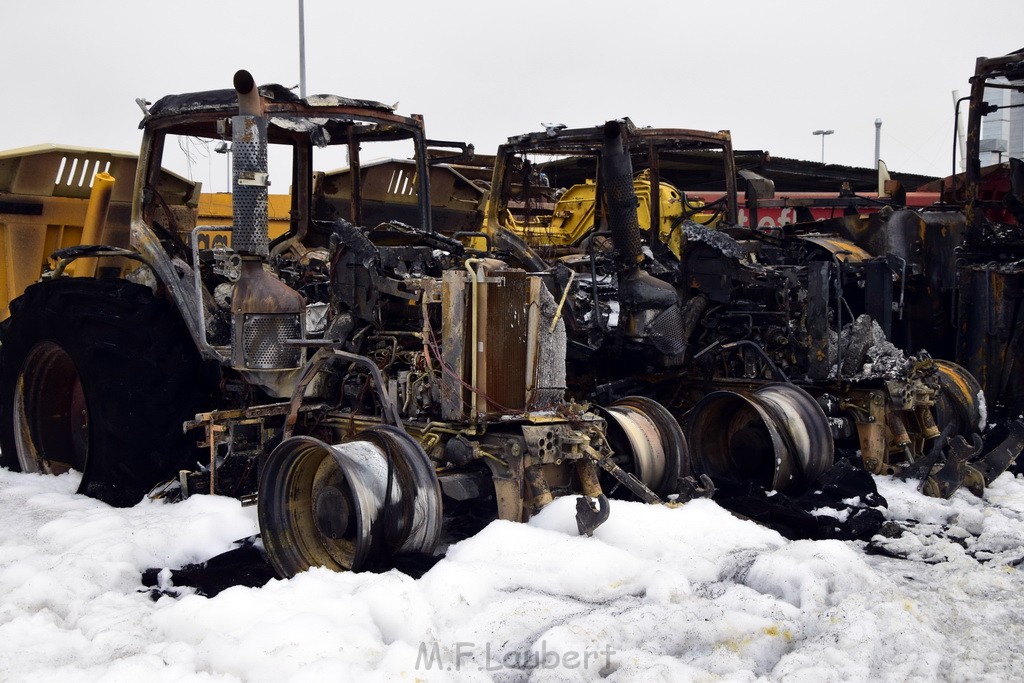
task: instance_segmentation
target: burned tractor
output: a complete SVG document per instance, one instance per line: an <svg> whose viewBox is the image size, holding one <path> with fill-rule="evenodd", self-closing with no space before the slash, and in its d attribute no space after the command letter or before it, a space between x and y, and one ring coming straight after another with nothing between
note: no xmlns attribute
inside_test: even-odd
<svg viewBox="0 0 1024 683"><path fill-rule="evenodd" d="M257 87L247 71L235 75L234 89L167 96L146 108L132 211L130 243L80 246L56 253L56 266L12 304L0 348L0 446L6 467L41 472L82 471L81 491L115 504L133 504L146 494L174 498L199 493L229 494L256 504L268 558L282 577L315 565L354 570L385 565L399 555L428 553L491 518L524 520L556 496L580 493L577 518L581 533L589 533L608 516L607 480L653 503L680 489L680 474L689 470L682 431L663 406L647 398L625 396L602 407L565 398L567 334L563 308L543 275L514 265L493 252L469 248L474 239L432 230L427 145L421 118L401 116L382 104L327 95L300 98L280 85ZM233 161L233 223L230 229L196 224L195 214L160 170L163 151L196 139L229 142ZM267 234L267 194L274 163L290 165L291 227L272 241ZM416 172L397 171L379 188L360 169L366 148L411 146ZM417 199L414 225L376 212L373 225L364 225L363 192L400 196L406 221L410 196ZM346 216L329 200L319 168L347 163ZM96 258L100 277L66 277L68 264Z"/></svg>
<svg viewBox="0 0 1024 683"><path fill-rule="evenodd" d="M968 460L976 464L962 468L951 466L940 479L952 475L940 486L931 485L931 492L945 492L955 487L961 470L967 482L989 481L1009 464L1024 445L1024 428L1018 419L1024 407L1024 336L1024 268L1024 236L1020 228L1024 213L1024 164L1019 157L1024 120L1020 115L1024 78L1024 50L1000 58L978 58L969 96L957 102L957 122L961 103L968 101L965 173L957 174L955 142L953 175L921 190L941 191L941 202L916 211L897 205L904 188L890 182L880 185L892 205L866 214L855 213L826 221L795 223L774 233L781 239L817 240L834 252L838 271L864 271L856 282L861 291L852 301L864 302L856 311L868 313L883 335L901 349L926 349L938 374L939 391L934 411L937 425L966 436L969 424L985 434L985 443L951 442L953 461ZM983 147L995 148L993 139L983 139L985 116L995 116L1011 146L1007 160L982 166ZM850 287L844 286L836 300L846 300ZM760 200L748 197L748 205L754 212ZM918 461L912 469L920 473L929 469Z"/></svg>
<svg viewBox="0 0 1024 683"><path fill-rule="evenodd" d="M865 248L899 263L906 272L906 307L915 312L893 331L895 336L927 346L935 356L956 361L977 378L995 414L1014 416L1024 410L1024 237L1024 151L1019 142L1024 132L1024 119L1019 112L1024 102L1024 50L996 58L978 58L969 96L958 101L954 119L959 124L961 103L968 101L965 173L956 173L957 143L953 145L953 174L930 189L942 191L939 204L918 211L900 210L884 213L871 220L852 218L835 227ZM1007 129L1000 136L1006 140L984 139L983 124L988 116ZM997 141L1018 147L989 155L994 163L982 164L983 146L993 149Z"/></svg>
<svg viewBox="0 0 1024 683"><path fill-rule="evenodd" d="M878 196L888 202L879 211L879 202L847 193L847 207L874 205L870 211L849 211L842 217L815 222L808 218L784 229L788 234L825 233L834 235L872 256L887 260L894 279L895 300L892 314L882 306L876 319L887 334L900 348L927 348L931 355L962 366L985 392L989 416L1016 417L1024 410L1024 338L1021 331L1024 242L1020 227L1024 217L1024 151L1020 142L1024 133L1024 50L1000 57L978 58L969 96L957 100L953 128L958 131L966 119L965 172L957 174L957 140L952 146L953 167L951 176L914 189L940 197L936 204L912 210L899 204L907 189L889 178L881 165ZM751 213L761 206L794 205L787 200L747 200ZM991 121L996 134L986 133L986 121ZM814 200L804 200L798 207L813 205ZM960 115L965 101L968 105L966 116Z"/></svg>
<svg viewBox="0 0 1024 683"><path fill-rule="evenodd" d="M509 139L497 154L486 228L497 247L528 269L551 272L569 329L569 385L576 400L613 401L624 395L645 395L665 404L685 427L694 471L724 481L755 482L766 489L799 492L830 468L836 455L854 461L871 472L919 476L930 493L947 496L966 482L977 491L1003 471L1024 443L1019 427L1000 446L983 448L975 439L984 424L985 406L976 379L960 365L896 347L889 336L904 284L889 255L874 255L843 235L809 226L801 230L766 231L736 227L736 183L743 182L748 197L772 197L772 183L745 169L736 169L729 134L673 129L645 129L621 119L596 128L548 130ZM707 205L690 197L713 183L726 191L717 204Z"/></svg>

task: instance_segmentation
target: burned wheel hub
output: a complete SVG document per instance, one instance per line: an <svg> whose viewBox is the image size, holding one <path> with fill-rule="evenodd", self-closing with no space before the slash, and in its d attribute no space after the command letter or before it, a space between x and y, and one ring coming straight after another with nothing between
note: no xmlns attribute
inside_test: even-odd
<svg viewBox="0 0 1024 683"><path fill-rule="evenodd" d="M353 521L356 515L351 499L344 488L345 484L336 465L332 460L325 458L318 469L313 486L313 503L314 521L316 528L325 538L336 541L345 539L353 533Z"/></svg>
<svg viewBox="0 0 1024 683"><path fill-rule="evenodd" d="M792 464L776 422L759 403L740 393L722 391L709 394L694 409L689 422L689 440L700 469L715 479L750 480L768 488L781 489L793 478Z"/></svg>
<svg viewBox="0 0 1024 683"><path fill-rule="evenodd" d="M677 421L666 408L654 400L640 396L628 396L615 401L603 411L609 419L609 436L613 450L624 459L619 465L638 478L658 495L665 495L674 492L678 478L689 474L690 468L688 447L682 430Z"/></svg>

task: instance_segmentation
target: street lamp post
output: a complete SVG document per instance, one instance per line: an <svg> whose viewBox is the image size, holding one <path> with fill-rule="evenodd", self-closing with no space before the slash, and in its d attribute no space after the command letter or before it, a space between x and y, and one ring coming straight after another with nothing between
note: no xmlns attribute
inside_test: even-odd
<svg viewBox="0 0 1024 683"><path fill-rule="evenodd" d="M304 99L306 95L305 53L304 16L304 0L298 0L299 45L299 55L300 79L299 83L300 97Z"/></svg>
<svg viewBox="0 0 1024 683"><path fill-rule="evenodd" d="M825 136L833 134L836 131L832 130L824 130L820 129L812 132L813 135L821 135L821 163L825 164L824 163L824 150Z"/></svg>

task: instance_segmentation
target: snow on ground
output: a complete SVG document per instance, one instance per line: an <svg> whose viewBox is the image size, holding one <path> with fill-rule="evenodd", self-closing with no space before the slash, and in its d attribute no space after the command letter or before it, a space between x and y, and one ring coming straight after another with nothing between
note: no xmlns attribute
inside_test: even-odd
<svg viewBox="0 0 1024 683"><path fill-rule="evenodd" d="M0 681L139 681L590 680L601 677L616 681L797 681L1022 680L1024 665L1016 651L1024 638L1024 583L1016 564L1024 555L1024 481L1005 473L986 493L985 502L961 491L948 501L922 498L909 483L877 479L892 519L905 521L902 538L874 538L869 555L863 542L791 541L751 522L738 519L709 500L698 500L675 509L615 502L610 520L590 538L576 535L574 498L558 500L527 525L496 521L479 534L450 548L447 557L417 581L396 571L380 574L336 574L321 569L259 588L233 587L210 599L193 594L152 600L139 581L142 569L177 566L211 557L257 530L254 511L228 499L198 496L178 504L146 502L124 511L75 494L76 476L46 477L0 472Z"/></svg>

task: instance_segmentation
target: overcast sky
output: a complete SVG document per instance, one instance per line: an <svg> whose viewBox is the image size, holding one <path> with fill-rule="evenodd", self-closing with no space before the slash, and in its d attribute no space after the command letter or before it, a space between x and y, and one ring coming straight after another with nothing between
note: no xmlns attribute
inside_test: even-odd
<svg viewBox="0 0 1024 683"><path fill-rule="evenodd" d="M564 2L529 0L505 2L305 0L307 91L399 103L400 114L423 113L430 138L467 140L487 154L508 136L539 129L543 121L585 126L628 115L637 125L731 130L737 149L764 149L779 157L820 160L821 140L812 130L834 129L825 141L825 161L857 166L872 164L876 118L882 118L881 156L892 170L945 176L950 171L953 134L953 89L965 96L977 56L998 56L1024 47L1024 2L1017 0L978 1L747 2ZM46 142L137 152L139 142L137 96L155 100L163 94L229 87L235 69L248 68L260 83L298 84L298 0L178 0L162 3L138 0L38 0L4 6L4 38L0 43L5 105L0 150Z"/></svg>

